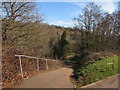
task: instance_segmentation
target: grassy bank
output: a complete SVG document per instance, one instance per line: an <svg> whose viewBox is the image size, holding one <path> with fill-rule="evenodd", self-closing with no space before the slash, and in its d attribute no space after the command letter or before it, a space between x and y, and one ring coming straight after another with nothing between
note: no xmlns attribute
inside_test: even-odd
<svg viewBox="0 0 120 90"><path fill-rule="evenodd" d="M108 77L116 74L119 73L118 68L118 63L119 63L118 61L119 57L115 56L116 57L112 57L101 60L95 61L94 62L87 65L81 68L78 68L74 73L74 74L77 78L75 79L77 79L77 83L76 83L79 87L87 85L98 81L104 79ZM108 66L106 61L112 59L114 60L114 66L113 68L112 64L109 65ZM108 63L112 63L112 61L108 61Z"/></svg>

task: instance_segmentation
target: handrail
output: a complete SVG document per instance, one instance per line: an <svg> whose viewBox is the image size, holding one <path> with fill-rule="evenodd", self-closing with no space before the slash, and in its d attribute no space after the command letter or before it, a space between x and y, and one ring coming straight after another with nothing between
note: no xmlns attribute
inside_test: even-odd
<svg viewBox="0 0 120 90"><path fill-rule="evenodd" d="M39 72L39 59L44 60L45 60L46 64L46 70L48 70L48 62L46 61L50 60L53 61L57 61L59 60L54 60L42 58L35 57L31 56L23 55L16 55L14 56L19 57L20 65L20 69L22 78L23 80L23 73L22 62L22 58L21 57L31 58L36 59L37 59L37 69Z"/></svg>
<svg viewBox="0 0 120 90"><path fill-rule="evenodd" d="M26 57L36 59L40 59L37 57L35 57L23 55L14 55L17 57Z"/></svg>
<svg viewBox="0 0 120 90"><path fill-rule="evenodd" d="M40 58L31 56L23 55L14 55L17 57L24 57L36 59L46 60L50 60L52 59ZM60 61L58 60L51 60L54 61Z"/></svg>

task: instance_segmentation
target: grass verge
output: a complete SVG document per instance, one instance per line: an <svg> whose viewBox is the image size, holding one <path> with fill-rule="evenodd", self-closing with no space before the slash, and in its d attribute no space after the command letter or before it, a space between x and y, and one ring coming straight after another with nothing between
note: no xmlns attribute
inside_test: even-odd
<svg viewBox="0 0 120 90"><path fill-rule="evenodd" d="M75 77L78 77L76 78L77 82L76 80L77 87L81 87L92 83L96 82L100 80L102 80L108 77L116 74L120 72L118 69L119 57L115 56L116 57L110 57L102 60L94 61L94 62L87 65L81 68L78 68L74 73ZM113 63L112 62L113 61L106 61L109 60L112 59L114 60L114 64L113 64L114 66L113 68L112 64L108 65L107 66L107 62L109 63Z"/></svg>

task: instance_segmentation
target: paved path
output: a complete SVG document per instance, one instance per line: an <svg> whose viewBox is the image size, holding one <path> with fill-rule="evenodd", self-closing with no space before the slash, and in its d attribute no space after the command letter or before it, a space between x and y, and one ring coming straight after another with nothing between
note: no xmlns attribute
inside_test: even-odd
<svg viewBox="0 0 120 90"><path fill-rule="evenodd" d="M41 73L40 73L28 79L24 80L19 84L14 87L15 88L73 88L73 86L71 82L70 81L70 76L73 70L69 68L62 68L57 70Z"/></svg>
<svg viewBox="0 0 120 90"><path fill-rule="evenodd" d="M93 84L82 87L85 88L120 88L120 85L117 84L120 84L119 82L120 80L120 75L115 75L113 76L112 76L106 79Z"/></svg>

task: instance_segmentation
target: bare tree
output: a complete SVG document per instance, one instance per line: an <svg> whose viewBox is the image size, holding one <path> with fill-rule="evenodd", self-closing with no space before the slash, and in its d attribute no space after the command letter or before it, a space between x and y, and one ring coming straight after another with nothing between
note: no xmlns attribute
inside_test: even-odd
<svg viewBox="0 0 120 90"><path fill-rule="evenodd" d="M120 32L119 31L119 23L118 25L119 19L118 21L119 14L118 12L114 12L111 14L107 13L102 10L100 6L98 6L93 3L89 3L83 10L82 14L78 14L80 15L76 18L74 18L74 22L75 21L77 26L76 27L80 29L81 29L82 33L80 41L80 51L84 51L83 52L84 55L86 52L84 53L85 49L89 52L108 51L114 51L116 49L117 51L118 45L118 41L120 40L118 40Z"/></svg>
<svg viewBox="0 0 120 90"><path fill-rule="evenodd" d="M33 11L35 7L35 3L27 2L3 2L2 4L3 14L4 12L3 17L3 21L4 19L7 20L16 21L14 20L20 21L21 19L21 21L25 20L32 19L32 15L31 10L33 13Z"/></svg>
<svg viewBox="0 0 120 90"><path fill-rule="evenodd" d="M42 22L43 18L43 17L40 13L39 16L37 12L37 15L35 11L36 9L36 3L32 2L3 2L2 5L2 10L3 14L2 18L3 26L2 24L3 28L2 26L3 34L3 40L6 40L7 38L7 32L8 30L12 30L17 27L21 27L25 26L25 21L26 22L33 22L31 23L36 22ZM21 22L24 23L24 24L20 24ZM37 16L37 20L36 18Z"/></svg>
<svg viewBox="0 0 120 90"><path fill-rule="evenodd" d="M76 24L77 27L81 29L83 29L87 31L94 31L95 29L96 27L97 29L97 23L100 21L101 17L102 9L101 11L101 6L98 6L96 5L92 2L87 5L86 6L83 11L82 14L79 14L78 18L74 18L74 20Z"/></svg>

